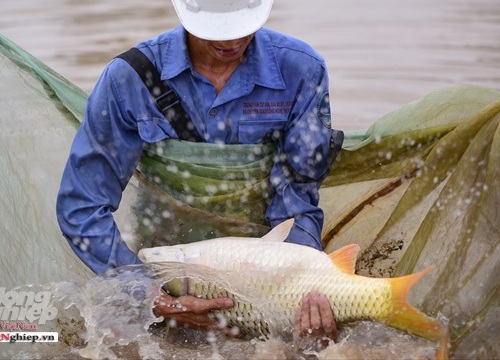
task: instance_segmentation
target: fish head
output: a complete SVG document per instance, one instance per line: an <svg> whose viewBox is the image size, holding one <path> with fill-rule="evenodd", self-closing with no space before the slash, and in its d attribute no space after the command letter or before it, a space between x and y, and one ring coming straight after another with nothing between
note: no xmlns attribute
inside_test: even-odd
<svg viewBox="0 0 500 360"><path fill-rule="evenodd" d="M138 252L138 256L140 260L146 263L159 262L185 262L185 257L181 247L175 246L162 246L160 247L146 248L142 249Z"/></svg>
<svg viewBox="0 0 500 360"><path fill-rule="evenodd" d="M209 266L214 266L214 262L219 263L219 258L223 257L225 258L233 254L237 253L240 248L240 241L248 245L258 240L268 242L283 242L287 237L294 223L293 218L287 220L276 226L261 238L226 237L200 241L187 244L180 244L172 246L165 246L141 249L138 254L140 260L146 263L157 262L173 262L197 264Z"/></svg>

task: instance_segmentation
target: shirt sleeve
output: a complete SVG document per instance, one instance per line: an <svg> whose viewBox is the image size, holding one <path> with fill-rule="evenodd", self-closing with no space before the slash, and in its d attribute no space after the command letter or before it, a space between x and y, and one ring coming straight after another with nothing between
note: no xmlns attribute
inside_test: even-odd
<svg viewBox="0 0 500 360"><path fill-rule="evenodd" d="M319 199L319 189L331 166L331 162L329 157L332 132L330 121L330 108L328 90L329 84L326 66L319 66L314 76L307 80L303 80L297 95L297 99L291 114L291 120L285 130L282 138L278 147L278 153L270 175L270 181L273 192L272 198L266 212L266 219L272 227L289 218L295 218L294 225L286 241L310 246L317 249L321 249L321 234L324 216L323 211L318 207Z"/></svg>
<svg viewBox="0 0 500 360"><path fill-rule="evenodd" d="M126 75L122 80L117 74L113 75L113 66L108 66L101 76L88 100L84 121L76 133L62 178L57 201L57 217L61 230L72 248L82 261L96 273L101 273L111 268L140 262L136 254L129 249L120 234L112 214L118 207L124 190L142 154L143 142L138 133L137 124L124 104L119 92L120 84L117 85L117 78L122 83L127 81Z"/></svg>

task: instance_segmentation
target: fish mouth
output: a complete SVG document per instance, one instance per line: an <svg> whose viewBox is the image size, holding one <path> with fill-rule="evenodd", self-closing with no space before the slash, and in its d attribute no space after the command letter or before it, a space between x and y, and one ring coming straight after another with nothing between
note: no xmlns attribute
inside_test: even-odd
<svg viewBox="0 0 500 360"><path fill-rule="evenodd" d="M147 259L145 255L145 250L144 252L142 248L141 250L139 250L138 254L138 258L143 262L147 262Z"/></svg>

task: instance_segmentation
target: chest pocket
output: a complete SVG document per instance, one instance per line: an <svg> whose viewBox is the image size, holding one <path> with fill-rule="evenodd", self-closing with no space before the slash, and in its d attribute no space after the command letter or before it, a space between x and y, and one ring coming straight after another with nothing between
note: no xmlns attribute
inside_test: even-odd
<svg viewBox="0 0 500 360"><path fill-rule="evenodd" d="M260 119L258 120L250 120L240 121L238 125L238 142L242 144L250 144L265 143L277 138L287 122L287 119Z"/></svg>

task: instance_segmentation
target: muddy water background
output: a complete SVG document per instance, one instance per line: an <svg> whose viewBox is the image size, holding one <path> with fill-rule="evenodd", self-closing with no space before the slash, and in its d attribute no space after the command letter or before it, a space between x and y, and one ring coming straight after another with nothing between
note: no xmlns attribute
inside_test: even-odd
<svg viewBox="0 0 500 360"><path fill-rule="evenodd" d="M365 128L383 115L433 90L454 85L469 84L500 88L500 3L496 0L424 0L418 1L398 0L320 0L316 1L276 0L268 27L291 34L310 43L325 56L329 67L333 104L334 126L341 129ZM136 0L48 0L43 2L34 0L0 0L0 32L27 50L86 91L90 91L103 67L112 57L140 41L178 25L169 0L140 1ZM175 346L158 349L164 345L151 341L144 344L150 349L143 358L161 354L176 354L180 358L193 358L196 353L200 359L213 355L213 346L203 341L194 348ZM254 358L266 358L281 351L283 343L258 345L257 356L252 346L244 346L236 341L218 342L218 351L226 358L231 358L231 354L252 354ZM10 253L8 263L1 262L2 272L6 271L11 282L0 285L22 286L34 280L32 273L28 268L14 267L26 255L20 251ZM371 324L353 332L354 342L362 341L368 331L371 339L379 339L382 347L403 349L406 340ZM397 354L406 354L406 358L420 358L428 355L428 351L417 351L417 344L411 340L407 348ZM46 218L25 219L16 225L41 229ZM53 150L65 157L70 141L62 141L53 144ZM35 176L31 180L39 183L27 188L26 198L36 198L38 193L30 194L29 190L44 187L43 179ZM57 272L49 279L44 275L43 279L59 281L69 275ZM0 222L1 245L9 240ZM40 241L35 237L24 237L25 248L31 248L30 241ZM57 186L57 179L46 196L49 202ZM76 354L62 348L60 359ZM388 352L378 356L398 358L395 354ZM61 322L72 317L63 315L61 310ZM351 348L341 354L348 358ZM47 261L47 257L40 256L39 262ZM0 169L8 175L11 169ZM2 183L0 198L6 184ZM87 308L99 304L87 303ZM116 325L121 327L124 322L117 321ZM19 149L27 145L19 142ZM8 148L14 153L18 149ZM61 282L53 290L61 287Z"/></svg>
<svg viewBox="0 0 500 360"><path fill-rule="evenodd" d="M364 128L386 113L435 89L452 85L471 84L500 88L500 3L496 0L378 0L317 0L311 1L289 0L276 0L267 26L290 34L311 43L327 60L331 81L334 121L335 126L342 129ZM140 41L177 25L177 20L169 0L138 1L134 0L48 0L43 2L34 0L1 0L0 32L42 60L85 90L90 91L104 65L115 55Z"/></svg>

